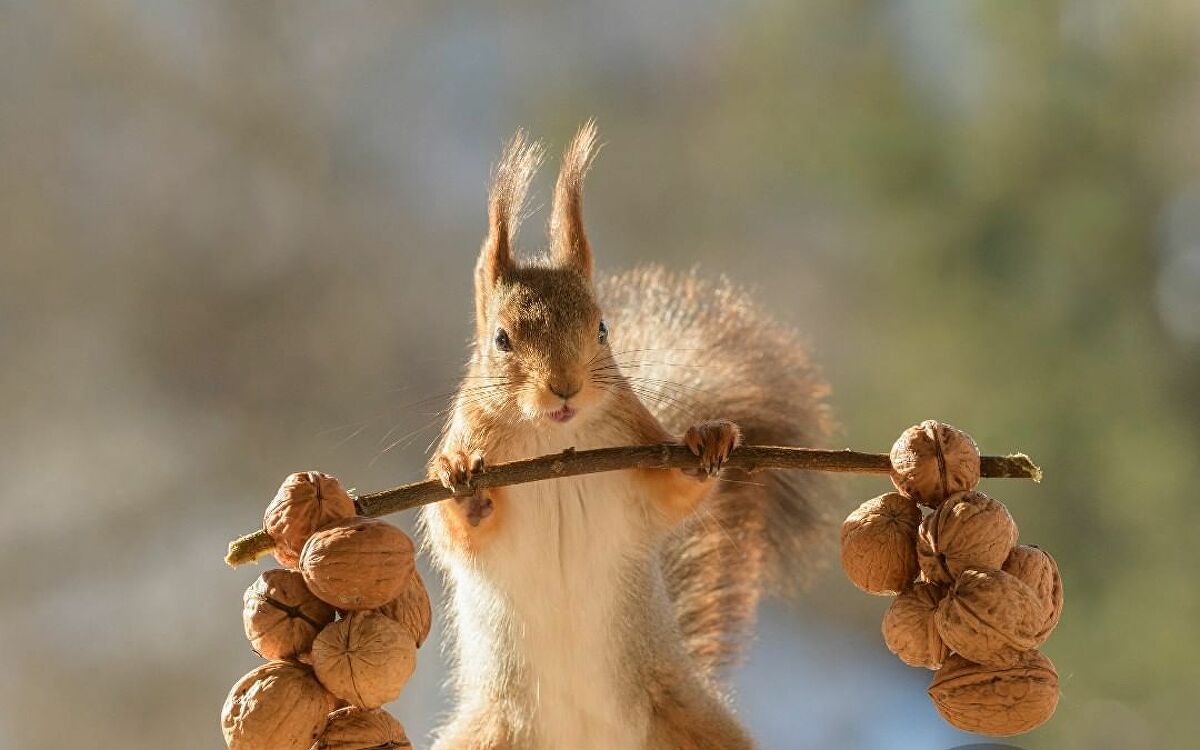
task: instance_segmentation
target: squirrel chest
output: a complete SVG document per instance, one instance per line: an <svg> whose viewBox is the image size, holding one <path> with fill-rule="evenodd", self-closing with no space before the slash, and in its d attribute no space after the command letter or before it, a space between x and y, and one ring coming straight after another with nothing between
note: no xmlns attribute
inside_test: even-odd
<svg viewBox="0 0 1200 750"><path fill-rule="evenodd" d="M647 506L629 472L608 472L507 487L497 499L494 531L478 551L473 564L455 571L455 596L461 637L476 642L460 644L479 656L465 659L463 667L481 672L468 678L517 688L506 692L526 715L536 748L638 748L645 742L648 710L629 662L632 657L630 638L637 638L636 628L627 627L638 609L652 604L631 580L644 580L646 567L655 564L655 530ZM582 450L597 446L586 425L578 429L532 430L492 454L497 462L557 452L572 446Z"/></svg>

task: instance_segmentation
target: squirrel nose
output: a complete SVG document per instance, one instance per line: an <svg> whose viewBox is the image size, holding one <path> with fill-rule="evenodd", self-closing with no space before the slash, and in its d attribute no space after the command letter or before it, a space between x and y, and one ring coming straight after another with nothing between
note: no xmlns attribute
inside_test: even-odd
<svg viewBox="0 0 1200 750"><path fill-rule="evenodd" d="M564 386L560 384L555 384L551 383L549 388L553 394L561 398L565 401L577 394L581 389L581 384L572 384Z"/></svg>

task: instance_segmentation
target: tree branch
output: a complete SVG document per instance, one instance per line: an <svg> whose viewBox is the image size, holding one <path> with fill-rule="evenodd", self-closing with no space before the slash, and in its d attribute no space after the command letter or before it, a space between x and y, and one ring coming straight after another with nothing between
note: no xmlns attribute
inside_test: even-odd
<svg viewBox="0 0 1200 750"><path fill-rule="evenodd" d="M496 465L472 479L472 489L484 489L598 472L636 468L649 469L699 468L699 460L686 446L671 444L616 447L581 451L568 449L560 453ZM793 469L853 473L890 473L889 455L853 451L769 446L741 446L731 454L724 466L751 472L763 469ZM438 480L428 480L359 496L355 503L361 516L377 517L443 500L453 496ZM1022 478L1040 481L1043 473L1026 454L981 457L981 476L993 478ZM260 530L230 542L226 562L233 567L252 562L271 551L273 543L264 531Z"/></svg>

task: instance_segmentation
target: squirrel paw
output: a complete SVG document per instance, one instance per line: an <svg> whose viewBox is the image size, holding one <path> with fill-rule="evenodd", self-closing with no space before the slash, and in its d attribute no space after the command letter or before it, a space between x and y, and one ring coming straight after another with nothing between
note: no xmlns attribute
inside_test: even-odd
<svg viewBox="0 0 1200 750"><path fill-rule="evenodd" d="M684 442L693 453L701 459L701 464L698 470L685 470L685 473L704 479L713 477L718 474L730 454L741 442L741 433L736 424L728 420L711 420L696 424L689 428L684 436Z"/></svg>
<svg viewBox="0 0 1200 750"><path fill-rule="evenodd" d="M493 512L494 506L491 499L481 490L472 490L471 481L475 475L483 473L486 469L483 456L481 452L469 453L459 450L453 450L440 454L434 461L434 473L444 486L455 494L454 500L462 511L471 526L476 527Z"/></svg>
<svg viewBox="0 0 1200 750"><path fill-rule="evenodd" d="M483 454L479 452L469 453L459 450L450 450L439 455L434 459L433 473L447 489L451 490L456 496L471 494L471 481L474 475L483 473L485 469Z"/></svg>
<svg viewBox="0 0 1200 750"><path fill-rule="evenodd" d="M494 507L492 500L484 491L480 490L468 496L454 498L464 514L469 524L473 527L479 526L481 522L492 514Z"/></svg>

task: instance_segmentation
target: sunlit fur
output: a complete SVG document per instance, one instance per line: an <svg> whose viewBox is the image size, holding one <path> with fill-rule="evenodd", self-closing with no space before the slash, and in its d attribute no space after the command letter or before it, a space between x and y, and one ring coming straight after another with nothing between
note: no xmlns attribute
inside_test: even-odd
<svg viewBox="0 0 1200 750"><path fill-rule="evenodd" d="M714 671L734 651L733 638L745 632L764 581L763 555L746 555L737 546L771 539L763 530L777 514L768 505L800 506L772 494L781 488L742 491L735 501L746 507L729 514L718 501L728 492L715 481L700 481L679 471L630 470L543 481L487 491L427 507L422 516L429 546L447 578L456 707L434 746L439 750L740 750L753 747L717 688ZM582 231L581 184L595 150L595 130L589 123L566 150L552 209L550 253L522 264L513 253L516 218L541 148L518 136L496 169L489 209L489 232L476 267L476 342L466 376L429 472L452 484L468 476L476 455L491 464L576 448L679 441L685 425L666 428L658 415L686 408L688 397L708 398L664 374L642 343L655 326L666 336L657 346L668 357L673 338L696 333L673 330L672 322L690 321L689 310L624 303L624 309L602 310L593 283L591 247ZM736 436L729 423L705 422L704 433L729 449ZM730 299L700 299L707 287L691 286L690 305L723 305ZM614 322L610 344L599 341L599 321L606 316ZM716 378L710 406L721 409L725 381ZM747 393L769 387L760 379L737 391L740 408ZM815 395L806 379L807 390L789 395L811 407ZM629 277L631 290L648 283L666 276ZM511 352L496 345L497 329L506 331ZM783 385L797 386L798 375L782 377ZM804 414L806 430L820 409ZM635 353L618 342L638 340ZM725 522L745 525L745 530L720 527ZM704 357L683 356L698 368ZM753 559L749 569L739 564L741 555ZM714 374L727 371L716 356ZM571 418L554 419L567 405ZM717 519L698 526L687 519ZM745 413L751 425L767 423Z"/></svg>

